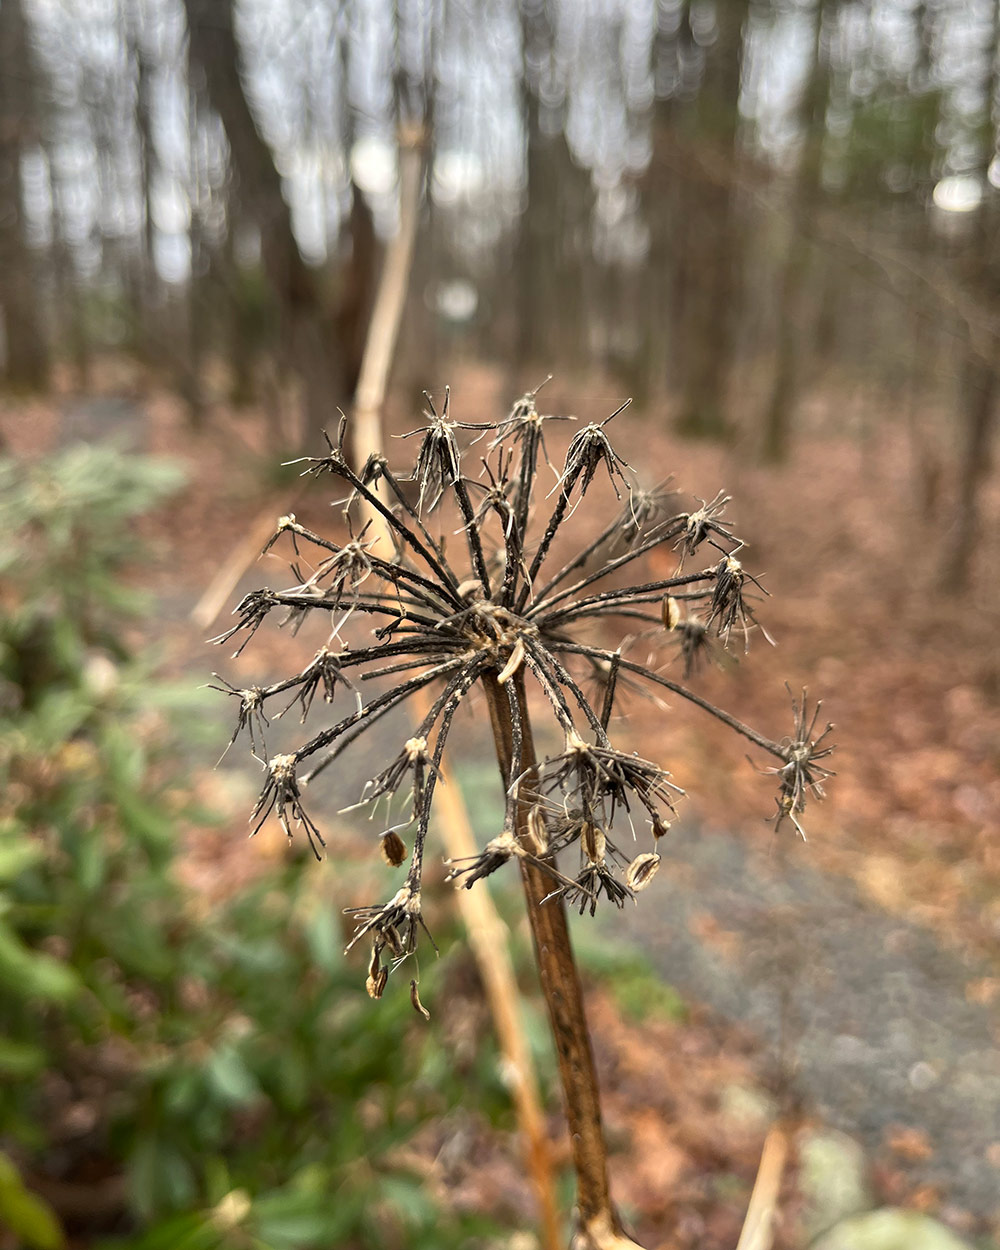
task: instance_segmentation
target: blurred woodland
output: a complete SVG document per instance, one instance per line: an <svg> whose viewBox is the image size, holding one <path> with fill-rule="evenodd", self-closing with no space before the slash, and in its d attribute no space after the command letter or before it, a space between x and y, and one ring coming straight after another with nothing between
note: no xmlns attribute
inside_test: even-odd
<svg viewBox="0 0 1000 1250"><path fill-rule="evenodd" d="M619 447L646 486L665 480L706 500L725 487L769 596L755 610L779 643L696 673L695 688L773 734L787 728L785 683L823 695L839 732L830 802L811 814L808 846L765 823L771 791L712 726L634 699L622 732L662 743L677 783L691 790L674 857L617 938L580 938L618 1195L644 1245L729 1250L737 1243L768 1126L795 1121L772 1242L780 1250L816 1245L833 1220L866 1210L902 1209L936 1250L1000 1245L1000 848L1000 478L995 461L1000 375L1000 3L978 0L0 0L0 529L0 1190L0 1250L458 1250L534 1250L537 1219L477 966L462 943L443 869L428 896L443 957L423 970L431 1030L402 996L370 1004L339 910L371 889L372 837L323 800L345 858L336 879L265 833L247 849L245 820L258 782L246 760L212 769L233 728L227 700L193 693L215 666L241 687L251 670L202 645L240 593L288 571L255 559L276 518L290 511L322 533L336 492L296 487L282 461L320 453L339 406L351 415L386 251L400 231L403 171L420 163L416 245L384 419L387 436L419 426L423 392L451 387L458 420L494 419L550 373L539 406L599 421L632 396ZM853 1210L817 1195L829 1130L844 1131L864 1157ZM566 1206L568 1163L544 1024L529 1000L527 1030ZM477 769L485 746L470 719L467 794L477 833L497 822ZM523 915L500 889L522 990L537 995ZM261 632L254 682L283 675L291 640Z"/></svg>
<svg viewBox="0 0 1000 1250"><path fill-rule="evenodd" d="M9 387L43 387L54 360L69 360L82 386L96 356L110 348L133 352L183 395L197 424L220 397L239 405L261 398L291 440L303 442L353 395L382 243L396 220L396 133L401 122L426 128L428 174L404 349L410 383L424 385L456 354L523 371L600 371L645 403L670 398L678 430L706 436L741 430L764 458L781 459L807 422L808 397L833 392L837 410L855 384L892 398L892 417L911 423L918 484L928 511L939 507L941 479L956 470L958 516L944 564L954 585L964 580L997 391L999 164L996 158L998 12L994 3L692 0L653 4L229 2L215 0L87 0L74 4L5 0L0 21L0 220L4 376ZM877 398L863 419L879 420Z"/></svg>

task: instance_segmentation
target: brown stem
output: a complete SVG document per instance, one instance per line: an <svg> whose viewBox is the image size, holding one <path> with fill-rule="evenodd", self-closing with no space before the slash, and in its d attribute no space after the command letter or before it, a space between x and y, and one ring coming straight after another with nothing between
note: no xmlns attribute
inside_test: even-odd
<svg viewBox="0 0 1000 1250"><path fill-rule="evenodd" d="M565 909L561 897L544 901L552 892L552 878L532 863L522 859L520 865L541 983L555 1043L577 1181L578 1227L571 1244L573 1250L622 1250L637 1246L623 1232L622 1224L611 1200L598 1084L580 980L572 948ZM523 675L519 672L514 679L521 712L521 770L516 835L527 846L533 845L527 822L534 796L533 776L537 763L524 693ZM507 695L492 673L483 678L500 767L506 784L510 785L514 748L511 715Z"/></svg>

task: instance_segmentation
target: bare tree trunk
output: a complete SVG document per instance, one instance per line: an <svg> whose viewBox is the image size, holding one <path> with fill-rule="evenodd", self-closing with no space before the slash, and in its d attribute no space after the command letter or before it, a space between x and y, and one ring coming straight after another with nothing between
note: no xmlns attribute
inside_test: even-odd
<svg viewBox="0 0 1000 1250"><path fill-rule="evenodd" d="M89 385L91 370L91 348L83 301L67 237L65 203L65 193L50 135L46 131L43 135L43 143L48 169L48 182L52 205L52 228L51 259L55 306L55 335L58 348L67 350L74 366L76 385L82 391Z"/></svg>
<svg viewBox="0 0 1000 1250"><path fill-rule="evenodd" d="M975 541L977 537L981 486L988 472L991 441L997 422L997 405L1000 398L1000 359L994 335L983 336L971 326L968 349L962 372L960 398L963 432L955 505L955 521L945 544L942 578L947 590L957 594L968 590ZM1000 208L993 197L986 197L980 204L963 259L969 286L978 291L995 307L1000 297ZM1000 9L993 3L991 23L984 40L981 122L991 137L989 144L983 143L980 156L984 185L988 165L995 156L995 129L992 121L1000 92Z"/></svg>
<svg viewBox="0 0 1000 1250"><path fill-rule="evenodd" d="M808 221L819 190L828 92L828 79L821 46L824 0L814 0L811 63L799 107L800 121L805 133L793 197L788 248L781 278L774 377L763 424L763 458L774 464L787 458L795 409L802 382L803 323L805 319L809 271L810 244L807 235Z"/></svg>
<svg viewBox="0 0 1000 1250"><path fill-rule="evenodd" d="M1000 395L1000 375L996 362L989 362L970 352L963 369L962 384L962 410L965 422L963 446L960 460L954 521L945 546L942 575L946 590L955 593L964 591L968 586L972 557L977 534L981 483L988 472L990 443L997 423L997 408Z"/></svg>
<svg viewBox="0 0 1000 1250"><path fill-rule="evenodd" d="M522 46L521 112L525 146L527 200L519 221L515 247L516 317L513 346L516 371L533 364L543 369L557 356L569 365L579 363L587 351L586 310L582 278L590 256L590 220L593 198L590 173L576 164L559 119L550 116L544 126L542 82L551 70L555 35L550 0L535 4L524 4L520 7Z"/></svg>
<svg viewBox="0 0 1000 1250"><path fill-rule="evenodd" d="M208 278L210 259L203 221L203 197L208 194L205 174L199 152L200 103L198 83L189 77L188 94L189 165L187 175L190 218L189 226L190 268L184 305L181 312L182 330L179 370L180 390L187 405L190 424L196 429L202 426L205 414L205 399L203 381L204 362L210 346L211 327L209 313L210 285Z"/></svg>
<svg viewBox="0 0 1000 1250"><path fill-rule="evenodd" d="M159 280L155 260L155 230L153 207L153 184L158 165L153 132L153 114L154 106L150 58L142 43L142 14L136 4L129 8L129 44L135 67L135 117L138 141L143 216L141 238L141 254L138 261L136 313L139 321L138 341L142 355L151 363L155 355L155 344L158 338L157 298L159 291Z"/></svg>
<svg viewBox="0 0 1000 1250"><path fill-rule="evenodd" d="M4 0L0 7L0 315L4 345L0 375L11 388L34 390L46 387L49 370L48 342L39 293L37 265L28 244L24 212L21 167L23 154L37 137L36 72L21 0Z"/></svg>
<svg viewBox="0 0 1000 1250"><path fill-rule="evenodd" d="M188 21L191 58L204 72L208 99L222 121L230 147L232 169L239 182L241 207L260 229L263 266L281 312L283 353L303 385L307 437L329 423L337 405L347 403L350 397L342 373L339 349L322 299L318 277L303 261L294 237L290 212L271 152L259 132L244 91L234 30L232 0L183 0Z"/></svg>
<svg viewBox="0 0 1000 1250"><path fill-rule="evenodd" d="M686 216L687 237L682 264L685 268L686 304L681 310L685 363L684 395L677 425L683 434L700 437L719 437L728 426L727 398L741 297L742 229L733 185L713 186L700 182L696 172L685 192L692 209ZM731 152L733 163L737 158L739 100L744 48L744 29L748 6L745 0L731 0L716 7L717 39L709 50L697 106L700 116L699 135Z"/></svg>

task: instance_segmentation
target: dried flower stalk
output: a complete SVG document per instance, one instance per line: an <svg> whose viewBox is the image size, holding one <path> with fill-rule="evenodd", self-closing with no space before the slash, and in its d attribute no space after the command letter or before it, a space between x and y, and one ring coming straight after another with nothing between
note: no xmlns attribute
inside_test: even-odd
<svg viewBox="0 0 1000 1250"><path fill-rule="evenodd" d="M326 644L299 674L269 686L217 687L240 700L234 739L244 728L263 745L269 699L285 694L307 719L317 693L334 705L346 686L348 708L295 751L271 758L253 818L255 833L272 810L289 837L301 827L318 857L325 843L303 804L303 789L372 726L419 694L424 714L386 766L366 783L358 804L401 801L404 810L378 839L387 865L399 865L406 852L401 829L412 846L406 878L386 902L351 910L356 928L349 946L369 942L368 991L379 998L390 972L413 955L425 926L420 902L425 848L444 752L458 707L478 689L486 694L505 793L505 820L476 856L451 865L451 879L467 888L513 860L519 864L559 1060L578 1180L578 1221L575 1246L629 1246L610 1198L597 1082L564 905L593 913L603 901L620 907L652 880L679 790L661 764L615 747L608 732L616 700L626 688L659 686L709 712L777 761L767 771L779 779L776 825L788 818L799 832L807 798L822 795L830 725L816 736L819 710L793 700L793 733L774 742L658 670L624 654L639 622L647 623L642 638L678 643L687 678L709 643L724 649L735 633L745 647L759 625L751 598L762 586L734 555L743 545L724 516L725 494L692 511L673 511L673 494L638 489L607 431L612 417L576 431L548 495L538 479L549 458L535 392L527 394L496 424L453 420L447 391L440 415L429 398L425 424L404 437L419 439L411 473L398 477L378 453L356 471L344 454L345 419L324 455L305 459L307 475L329 474L344 485L345 543L324 538L285 515L267 546L283 537L293 543L295 585L250 593L236 608L237 623L216 641L242 635L236 655L276 608L296 629L306 615L325 612L332 626ZM567 561L560 535L596 483L606 478L621 504L618 517ZM528 699L530 682L562 735L562 751L537 760ZM674 575L641 582L632 574L647 553L666 546L677 554ZM490 437L479 480L465 476L466 444ZM623 826L632 840L646 826L650 849L626 856L620 845ZM396 549L369 536L361 515L375 516ZM364 645L349 646L344 632L367 622ZM364 682L390 682L366 700L360 692ZM705 547L711 551L705 568L685 571ZM449 534L458 534L465 558L456 560ZM577 868L565 873L559 854L576 856ZM414 979L410 988L415 1009L425 1014ZM593 641L618 628L613 647Z"/></svg>

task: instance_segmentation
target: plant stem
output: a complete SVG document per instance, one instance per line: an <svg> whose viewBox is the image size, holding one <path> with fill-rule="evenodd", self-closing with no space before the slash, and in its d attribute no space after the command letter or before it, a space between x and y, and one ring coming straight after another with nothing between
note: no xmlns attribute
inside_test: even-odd
<svg viewBox="0 0 1000 1250"><path fill-rule="evenodd" d="M625 1250L636 1245L626 1236L611 1200L598 1083L579 976L571 944L565 908L561 898L545 898L552 893L552 879L532 863L519 860L541 984L555 1044L577 1181L577 1229L571 1242L572 1250ZM526 847L534 847L528 828L528 816L535 798L534 779L537 763L525 697L523 672L513 678L521 711L520 767L522 771L515 834ZM507 696L492 673L483 676L498 759L505 786L510 786L514 749L514 730Z"/></svg>

